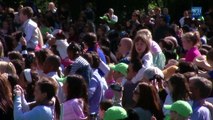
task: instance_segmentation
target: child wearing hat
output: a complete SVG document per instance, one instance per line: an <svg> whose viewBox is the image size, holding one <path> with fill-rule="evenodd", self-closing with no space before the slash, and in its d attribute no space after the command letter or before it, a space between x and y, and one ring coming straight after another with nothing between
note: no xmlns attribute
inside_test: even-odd
<svg viewBox="0 0 213 120"><path fill-rule="evenodd" d="M102 120L125 120L123 119L127 118L127 113L125 109L119 106L113 106L108 109L107 110L104 115L104 119Z"/></svg>
<svg viewBox="0 0 213 120"><path fill-rule="evenodd" d="M170 120L188 120L190 116L192 113L192 108L188 102L181 100L179 100L175 102L171 105L164 105L164 108L168 110L170 110Z"/></svg>
<svg viewBox="0 0 213 120"><path fill-rule="evenodd" d="M113 70L113 77L116 82L117 83L122 85L123 86L126 81L125 77L127 76L127 71L128 65L124 63L119 63L115 65L110 65L111 70Z"/></svg>
<svg viewBox="0 0 213 120"><path fill-rule="evenodd" d="M107 81L109 86L110 86L111 89L108 89L105 93L105 98L108 99L112 99L114 96L114 99L119 98L123 95L120 95L120 94L122 90L123 89L118 90L117 88L122 88L122 87L125 83L127 81L125 77L126 77L127 73L127 71L128 65L124 63L119 63L115 65L109 65L109 66L111 69L112 74L111 76L112 80L108 79ZM115 95L112 94L115 93L119 93L118 97L117 94ZM112 89L115 91L110 90ZM116 91L118 92L115 92Z"/></svg>

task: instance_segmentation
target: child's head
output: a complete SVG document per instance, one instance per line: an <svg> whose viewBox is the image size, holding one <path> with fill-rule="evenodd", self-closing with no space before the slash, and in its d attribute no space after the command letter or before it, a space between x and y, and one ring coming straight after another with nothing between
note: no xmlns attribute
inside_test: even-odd
<svg viewBox="0 0 213 120"><path fill-rule="evenodd" d="M182 39L183 48L186 50L188 50L197 45L200 43L200 36L199 32L188 32L184 34L181 39Z"/></svg>
<svg viewBox="0 0 213 120"><path fill-rule="evenodd" d="M74 42L71 42L67 48L67 52L68 56L71 60L73 60L78 57L81 53L81 46L78 44Z"/></svg>
<svg viewBox="0 0 213 120"><path fill-rule="evenodd" d="M170 110L170 119L173 120L184 120L188 119L188 118L192 113L192 108L188 102L181 100L179 100L175 102L171 105L165 105L164 108L168 110Z"/></svg>
<svg viewBox="0 0 213 120"><path fill-rule="evenodd" d="M68 100L76 98L81 98L85 100L85 102L88 98L87 91L87 85L85 79L80 75L75 74L73 75L68 75L65 80L63 87L64 92L66 97L66 100ZM77 91L79 92L74 92Z"/></svg>
<svg viewBox="0 0 213 120"><path fill-rule="evenodd" d="M128 65L124 63L119 63L115 65L110 65L110 68L115 71L114 72L113 76L115 80L118 78L125 76L127 76L127 71Z"/></svg>
<svg viewBox="0 0 213 120"><path fill-rule="evenodd" d="M127 118L127 113L125 109L119 106L113 106L109 108L108 108L106 112L105 111L104 119L102 120L123 120Z"/></svg>
<svg viewBox="0 0 213 120"><path fill-rule="evenodd" d="M145 34L141 34L143 33L136 35L135 40L134 38L134 43L131 55L131 61L137 59L141 59L144 55L150 51L150 40L149 36L148 36Z"/></svg>

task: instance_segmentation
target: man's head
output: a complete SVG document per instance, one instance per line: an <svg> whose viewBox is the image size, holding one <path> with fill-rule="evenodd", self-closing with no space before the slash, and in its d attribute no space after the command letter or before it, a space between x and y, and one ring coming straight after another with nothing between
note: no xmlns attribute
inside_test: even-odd
<svg viewBox="0 0 213 120"><path fill-rule="evenodd" d="M121 53L122 55L126 55L129 51L131 51L133 44L132 39L130 38L124 37L126 38L122 38L119 44L118 50L120 54Z"/></svg>
<svg viewBox="0 0 213 120"><path fill-rule="evenodd" d="M209 80L203 77L194 77L190 78L189 84L191 93L191 99L194 100L199 100L209 97L210 93L211 95L212 87L212 82Z"/></svg>
<svg viewBox="0 0 213 120"><path fill-rule="evenodd" d="M19 18L21 23L23 23L27 20L31 18L32 18L34 13L31 7L24 7L21 9L20 10Z"/></svg>
<svg viewBox="0 0 213 120"><path fill-rule="evenodd" d="M53 2L49 2L48 6L48 10L53 11L54 11L55 7L56 8L54 3Z"/></svg>
<svg viewBox="0 0 213 120"><path fill-rule="evenodd" d="M111 16L112 14L113 16L114 12L113 8L109 8L108 12Z"/></svg>

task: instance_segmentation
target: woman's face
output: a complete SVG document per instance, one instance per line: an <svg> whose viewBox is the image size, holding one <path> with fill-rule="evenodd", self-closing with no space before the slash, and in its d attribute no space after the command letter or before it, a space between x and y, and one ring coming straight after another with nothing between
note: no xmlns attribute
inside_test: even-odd
<svg viewBox="0 0 213 120"><path fill-rule="evenodd" d="M47 95L47 93L42 93L39 86L37 85L36 84L34 91L35 101L38 102L42 102L46 99Z"/></svg>
<svg viewBox="0 0 213 120"><path fill-rule="evenodd" d="M140 92L139 90L139 86L137 86L133 92L133 99L136 103L138 101Z"/></svg>
<svg viewBox="0 0 213 120"><path fill-rule="evenodd" d="M146 48L147 47L145 43L140 40L136 42L135 43L135 48L138 54L141 55L145 52Z"/></svg>

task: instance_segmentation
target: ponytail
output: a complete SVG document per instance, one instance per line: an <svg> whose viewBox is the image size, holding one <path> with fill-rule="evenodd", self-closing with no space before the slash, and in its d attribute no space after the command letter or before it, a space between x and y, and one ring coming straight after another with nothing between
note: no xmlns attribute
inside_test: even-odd
<svg viewBox="0 0 213 120"><path fill-rule="evenodd" d="M187 40L192 42L194 46L195 45L198 45L200 41L200 35L198 31L194 31L196 32L188 32L183 35L183 38L187 39Z"/></svg>

